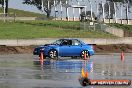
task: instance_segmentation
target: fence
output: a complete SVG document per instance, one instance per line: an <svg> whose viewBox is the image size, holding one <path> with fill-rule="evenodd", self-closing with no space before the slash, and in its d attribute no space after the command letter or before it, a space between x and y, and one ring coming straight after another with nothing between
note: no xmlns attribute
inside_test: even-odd
<svg viewBox="0 0 132 88"><path fill-rule="evenodd" d="M11 21L15 22L17 20L24 20L22 21L29 20L39 20L39 18L35 17L19 17L15 14L17 13L12 13L6 14L0 13L0 20L3 20L5 22L6 21L10 22Z"/></svg>
<svg viewBox="0 0 132 88"><path fill-rule="evenodd" d="M111 27L103 23L87 22L80 22L80 28L86 30L99 31L107 32L116 36L120 37L124 37L124 31L122 29Z"/></svg>
<svg viewBox="0 0 132 88"><path fill-rule="evenodd" d="M80 22L80 28L86 30L91 30L98 31L102 31L106 32L106 28L110 27L109 26L105 24L101 23L89 22Z"/></svg>
<svg viewBox="0 0 132 88"><path fill-rule="evenodd" d="M15 13L3 14L5 13L0 13L0 20L7 21L15 21L16 18L16 14Z"/></svg>

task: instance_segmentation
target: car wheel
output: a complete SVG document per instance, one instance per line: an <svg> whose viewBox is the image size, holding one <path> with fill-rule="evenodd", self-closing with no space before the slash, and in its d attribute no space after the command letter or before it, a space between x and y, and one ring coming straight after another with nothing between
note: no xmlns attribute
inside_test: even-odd
<svg viewBox="0 0 132 88"><path fill-rule="evenodd" d="M53 59L57 59L58 58L58 54L56 50L53 49L49 51L49 58Z"/></svg>
<svg viewBox="0 0 132 88"><path fill-rule="evenodd" d="M81 58L85 59L84 58L84 54L86 54L86 58L90 58L90 55L88 51L87 50L83 50L81 53Z"/></svg>

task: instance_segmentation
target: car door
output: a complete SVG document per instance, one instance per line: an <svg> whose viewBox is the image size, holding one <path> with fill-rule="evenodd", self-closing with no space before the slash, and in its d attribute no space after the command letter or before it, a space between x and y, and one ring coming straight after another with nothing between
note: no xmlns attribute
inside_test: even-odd
<svg viewBox="0 0 132 88"><path fill-rule="evenodd" d="M73 39L72 41L72 45L70 47L70 55L73 56L80 56L80 54L82 50L82 46L80 42L81 41L76 40L78 39Z"/></svg>
<svg viewBox="0 0 132 88"><path fill-rule="evenodd" d="M69 43L69 40L64 40L59 47L59 56L70 56L71 54L71 47Z"/></svg>

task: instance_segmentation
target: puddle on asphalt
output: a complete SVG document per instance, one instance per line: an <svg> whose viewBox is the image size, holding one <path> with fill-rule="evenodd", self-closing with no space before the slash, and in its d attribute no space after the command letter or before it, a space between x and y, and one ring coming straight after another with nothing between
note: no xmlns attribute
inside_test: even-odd
<svg viewBox="0 0 132 88"><path fill-rule="evenodd" d="M86 69L84 70L89 72L89 78L92 79L128 79L132 80L132 58L131 60L132 55L130 54L129 56L129 54L125 56L125 61L123 62L120 61L120 55L96 55L92 56L90 61L86 61L78 59L70 59L72 60L67 59L58 61L53 61L46 60L42 66L38 60L37 60L33 58L37 58L34 56L25 54L22 54L18 55L1 55L0 58L0 88L65 88L81 88L81 86L79 83L78 79L81 75L81 71L82 67ZM111 88L111 86L110 86L90 86L86 88ZM124 87L118 86L112 86L114 88L131 88L132 86L122 86Z"/></svg>

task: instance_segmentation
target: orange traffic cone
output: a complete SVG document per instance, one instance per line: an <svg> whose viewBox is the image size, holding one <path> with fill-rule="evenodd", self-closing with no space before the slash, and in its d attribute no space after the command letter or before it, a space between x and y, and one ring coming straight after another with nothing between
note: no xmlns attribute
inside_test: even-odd
<svg viewBox="0 0 132 88"><path fill-rule="evenodd" d="M121 61L124 61L124 52L122 50L121 55Z"/></svg>
<svg viewBox="0 0 132 88"><path fill-rule="evenodd" d="M84 60L86 60L87 59L86 54L86 52L84 52Z"/></svg>
<svg viewBox="0 0 132 88"><path fill-rule="evenodd" d="M83 67L81 73L83 78L88 78L88 71L85 72L84 69Z"/></svg>
<svg viewBox="0 0 132 88"><path fill-rule="evenodd" d="M44 60L43 53L44 52L41 52L40 57L40 62L42 66Z"/></svg>

